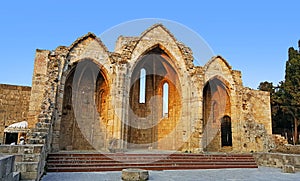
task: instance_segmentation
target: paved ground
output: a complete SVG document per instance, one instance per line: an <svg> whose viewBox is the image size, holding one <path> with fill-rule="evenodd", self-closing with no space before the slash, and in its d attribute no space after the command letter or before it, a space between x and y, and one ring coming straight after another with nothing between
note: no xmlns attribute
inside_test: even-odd
<svg viewBox="0 0 300 181"><path fill-rule="evenodd" d="M196 170L188 170L166 171L149 171L150 178L148 179L151 181L213 181L225 180L230 181L282 181L280 180L289 181L295 181L300 180L300 171L294 174L288 173L282 173L280 169L264 167L260 167L257 169L218 169ZM102 181L121 181L121 172L91 172L89 173L47 173L42 179L42 181L95 181L93 180Z"/></svg>

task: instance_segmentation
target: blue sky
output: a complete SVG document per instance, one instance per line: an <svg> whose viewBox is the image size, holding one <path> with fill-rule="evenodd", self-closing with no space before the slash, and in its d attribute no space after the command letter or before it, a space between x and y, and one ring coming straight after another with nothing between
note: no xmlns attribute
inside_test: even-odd
<svg viewBox="0 0 300 181"><path fill-rule="evenodd" d="M297 43L300 38L300 25L299 8L300 2L295 0L278 2L274 1L211 1L207 2L199 1L164 1L160 0L144 1L88 1L62 1L53 0L49 1L0 1L0 36L1 40L0 47L0 83L23 85L31 85L35 49L47 49L52 50L61 45L69 46L79 37L91 31L99 36L108 29L121 23L137 19L148 18L157 18L171 20L184 25L196 32L209 44L215 54L223 56L234 69L242 71L243 85L256 89L261 81L271 81L275 84L284 79L284 71L287 58L287 49L292 46L297 48Z"/></svg>

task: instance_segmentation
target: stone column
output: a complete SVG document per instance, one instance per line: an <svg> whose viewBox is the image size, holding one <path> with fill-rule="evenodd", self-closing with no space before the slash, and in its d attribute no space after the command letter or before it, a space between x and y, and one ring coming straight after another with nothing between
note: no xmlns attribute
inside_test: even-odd
<svg viewBox="0 0 300 181"><path fill-rule="evenodd" d="M47 73L47 65L49 61L48 55L50 54L50 51L46 50L41 50L37 49L36 52L35 59L33 76L32 81L32 85L30 101L29 105L28 120L28 127L33 129L34 125L38 122L38 116L41 111L41 106L44 99L44 94L45 90L46 82L48 78Z"/></svg>

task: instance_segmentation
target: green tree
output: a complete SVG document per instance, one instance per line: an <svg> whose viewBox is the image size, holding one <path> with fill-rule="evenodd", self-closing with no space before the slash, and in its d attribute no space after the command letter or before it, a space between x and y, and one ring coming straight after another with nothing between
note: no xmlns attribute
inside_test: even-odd
<svg viewBox="0 0 300 181"><path fill-rule="evenodd" d="M283 90L283 94L281 95L282 103L282 109L285 114L289 114L291 117L294 124L293 126L294 128L294 139L295 143L298 143L298 127L300 123L300 52L291 47L288 51L288 61L286 62L285 77L285 81L282 86Z"/></svg>
<svg viewBox="0 0 300 181"><path fill-rule="evenodd" d="M288 51L288 59L286 63L285 76L285 81L281 82L277 86L273 86L273 83L265 81L266 82L261 82L258 88L260 90L266 91L270 92L270 96L271 104L272 115L273 133L279 133L283 134L289 132L293 132L293 143L298 143L298 127L300 124L300 52L291 47ZM300 45L300 39L298 43Z"/></svg>
<svg viewBox="0 0 300 181"><path fill-rule="evenodd" d="M259 90L266 91L270 92L271 97L274 92L274 87L272 82L264 81L266 82L261 82L258 88Z"/></svg>

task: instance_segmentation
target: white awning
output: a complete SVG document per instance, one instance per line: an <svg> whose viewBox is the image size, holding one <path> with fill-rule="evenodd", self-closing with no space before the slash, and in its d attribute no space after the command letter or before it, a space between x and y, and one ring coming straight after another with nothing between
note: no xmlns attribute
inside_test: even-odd
<svg viewBox="0 0 300 181"><path fill-rule="evenodd" d="M6 129L5 127L4 132L27 132L29 130L28 127L28 122L26 121L21 121L23 122L19 122L9 125Z"/></svg>

